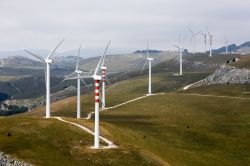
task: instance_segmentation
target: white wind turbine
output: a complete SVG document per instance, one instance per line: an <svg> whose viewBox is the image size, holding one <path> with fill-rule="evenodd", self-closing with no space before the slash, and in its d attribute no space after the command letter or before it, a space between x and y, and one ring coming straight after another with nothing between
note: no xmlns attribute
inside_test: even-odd
<svg viewBox="0 0 250 166"><path fill-rule="evenodd" d="M50 53L45 59L43 57L39 55L26 50L23 50L27 53L35 57L41 61L46 64L45 81L46 79L46 118L50 118L50 64L54 62L53 61L51 58L57 49L63 42L65 40L62 40Z"/></svg>
<svg viewBox="0 0 250 166"><path fill-rule="evenodd" d="M73 72L67 76L65 78L61 83L65 81L66 80L75 80L76 78L77 82L77 119L81 118L81 105L80 94L81 86L80 88L81 84L80 86L81 82L80 84L81 80L87 88L88 86L84 80L81 78L91 78L87 76L81 76L81 74L85 73L79 69L79 59L81 48L81 44L78 51L78 52L76 64L76 68L74 72ZM78 76L74 77L70 77L73 76L75 74Z"/></svg>
<svg viewBox="0 0 250 166"><path fill-rule="evenodd" d="M110 42L111 41L109 41L106 47L104 52L99 61L92 77L94 79L95 89L95 116L94 135L94 146L91 148L95 149L99 149L100 147L99 142L100 142L99 138L100 134L99 127L99 109L100 97L100 93L99 89L100 87L99 85L102 78L99 74L98 76L98 74L101 68L102 63L104 59L104 57L108 49Z"/></svg>
<svg viewBox="0 0 250 166"><path fill-rule="evenodd" d="M204 48L205 54L207 51L207 46L206 48L207 42L207 34L203 32L200 32L200 36L201 34L204 38Z"/></svg>
<svg viewBox="0 0 250 166"><path fill-rule="evenodd" d="M207 30L209 38L210 51L209 56L212 57L212 52L213 38L214 36Z"/></svg>
<svg viewBox="0 0 250 166"><path fill-rule="evenodd" d="M148 95L151 95L152 94L151 89L151 67L152 65L151 64L153 60L153 58L150 58L149 55L148 44L148 40L147 43L147 59L142 68L141 73L144 69L146 64L147 64L147 60L149 64L149 73L148 88Z"/></svg>
<svg viewBox="0 0 250 166"><path fill-rule="evenodd" d="M4 58L2 58L1 68L2 67L4 66Z"/></svg>
<svg viewBox="0 0 250 166"><path fill-rule="evenodd" d="M194 46L193 47L193 51L192 51L194 55L196 52L195 48L196 46L196 37L199 33L200 35L200 31L198 32L194 32L189 26L187 27L191 34L190 45Z"/></svg>
<svg viewBox="0 0 250 166"><path fill-rule="evenodd" d="M184 48L176 45L173 47L176 47L178 49L180 58L180 68L179 75L182 76L183 74L183 68L182 63L183 59L182 61L183 57L182 59L183 55Z"/></svg>
<svg viewBox="0 0 250 166"><path fill-rule="evenodd" d="M109 80L107 78L107 67L104 66L105 59L107 51L106 49L103 56L101 67L102 71L102 96L101 94L102 99L101 97L102 103L102 109L105 109L106 105L106 90L105 92L106 88L106 81L110 84ZM107 49L110 43L110 40L107 46Z"/></svg>
<svg viewBox="0 0 250 166"><path fill-rule="evenodd" d="M228 54L228 49L229 39L228 41L227 37L225 33L225 47L226 51L225 49L225 54Z"/></svg>

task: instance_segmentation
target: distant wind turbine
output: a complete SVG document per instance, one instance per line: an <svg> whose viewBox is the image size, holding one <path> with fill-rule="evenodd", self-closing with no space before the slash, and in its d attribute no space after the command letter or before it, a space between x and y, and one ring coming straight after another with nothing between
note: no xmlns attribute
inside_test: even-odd
<svg viewBox="0 0 250 166"><path fill-rule="evenodd" d="M65 78L61 83L65 81L66 80L75 80L76 78L77 82L77 118L78 120L81 116L81 105L80 101L81 102L80 98L81 82L80 84L81 80L87 88L88 86L84 80L82 79L85 78L90 78L90 76L81 76L81 74L85 73L79 69L79 59L81 48L81 44L78 51L78 52L76 64L76 68L74 72L73 72L67 76ZM71 77L75 74L78 76L75 77Z"/></svg>
<svg viewBox="0 0 250 166"><path fill-rule="evenodd" d="M200 31L198 32L194 32L189 26L187 27L191 34L190 45L193 45L193 54L197 53L196 52L195 48L196 46L196 37L199 33L200 35Z"/></svg>
<svg viewBox="0 0 250 166"><path fill-rule="evenodd" d="M106 49L103 56L101 67L102 73L102 93L101 97L102 103L102 109L105 109L106 105L106 91L105 93L106 87L106 81L110 84L109 80L107 78L107 67L104 66L105 59L107 51ZM108 47L110 43L110 42L109 40ZM109 48L107 47L106 47L107 49Z"/></svg>
<svg viewBox="0 0 250 166"><path fill-rule="evenodd" d="M183 68L182 63L182 59L184 48L176 45L173 47L176 47L178 49L180 57L180 68L179 75L182 76L183 74L183 70L182 66Z"/></svg>
<svg viewBox="0 0 250 166"><path fill-rule="evenodd" d="M201 34L204 38L204 48L205 54L207 51L207 46L206 48L207 42L207 34L203 32L200 32L200 36Z"/></svg>
<svg viewBox="0 0 250 166"><path fill-rule="evenodd" d="M45 78L46 82L46 118L50 118L50 64L54 62L53 61L51 58L57 49L63 42L65 40L62 40L50 53L47 57L47 58L44 59L43 57L39 55L26 50L23 50L27 53L33 56L41 61L46 64Z"/></svg>
<svg viewBox="0 0 250 166"><path fill-rule="evenodd" d="M212 57L212 52L213 38L214 36L207 30L209 36L209 40L210 50L209 56Z"/></svg>
<svg viewBox="0 0 250 166"><path fill-rule="evenodd" d="M151 95L152 94L151 87L151 67L152 65L151 64L153 60L153 58L150 58L148 47L148 40L147 43L147 59L142 68L141 73L143 71L147 63L148 60L149 66L149 73L148 88L148 95Z"/></svg>
<svg viewBox="0 0 250 166"><path fill-rule="evenodd" d="M228 48L229 40L227 39L227 35L225 33L225 50L226 48L225 54L228 54Z"/></svg>

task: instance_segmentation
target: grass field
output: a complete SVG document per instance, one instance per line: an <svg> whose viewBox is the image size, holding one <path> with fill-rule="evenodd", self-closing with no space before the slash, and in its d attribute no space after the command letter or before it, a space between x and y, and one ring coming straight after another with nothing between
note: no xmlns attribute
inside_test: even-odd
<svg viewBox="0 0 250 166"><path fill-rule="evenodd" d="M163 96L154 96L132 103L109 112L102 113L101 118L104 128L109 130L113 135L112 139L116 140L121 143L128 143L149 150L171 164L176 165L247 165L250 161L250 151L248 139L250 135L249 127L250 115L249 110L250 102L245 100L221 99L208 97L190 96L183 96L175 94L167 94Z"/></svg>
<svg viewBox="0 0 250 166"><path fill-rule="evenodd" d="M250 115L249 111L250 103L250 99L238 99L200 96L192 96L187 94L204 94L249 97L249 94L241 92L250 91L250 85L222 86L212 86L204 88L197 88L188 90L184 92L174 92L184 86L204 78L205 74L195 73L187 73L182 77L173 76L172 73L164 73L154 75L153 82L153 93L168 92L163 95L151 96L108 111L101 112L100 118L101 122L101 135L105 136L119 146L120 149L96 152L89 151L88 147L92 145L93 137L81 131L74 127L52 119L50 120L41 119L44 113L44 108L40 108L29 113L9 118L0 118L0 125L6 127L0 128L0 149L5 152L12 154L27 161L40 165L57 165L62 161L66 165L72 160L72 165L97 165L103 162L107 165L162 165L167 164L181 166L185 165L189 166L212 165L227 165L231 166L240 165L248 165L250 162L250 144L249 140L250 134ZM107 90L107 106L112 106L147 93L147 77L144 76L116 83ZM62 116L69 121L73 121L93 129L93 120L75 119L76 107L76 98L72 97L52 104L52 116ZM88 112L93 111L93 94L82 95L82 115L86 116ZM18 137L10 141L15 136L6 137L6 133L10 131L13 133L17 132ZM44 155L45 148L51 148L47 151L52 156ZM44 151L40 151L35 145L39 144ZM50 162L53 155L55 155L53 163ZM41 160L38 155L43 152ZM34 151L32 158L29 154ZM19 153L23 150L28 153ZM29 140L24 139L20 142L21 137ZM15 148L16 146L21 148L17 150ZM47 146L46 141L50 142Z"/></svg>
<svg viewBox="0 0 250 166"><path fill-rule="evenodd" d="M0 118L0 147L1 151L36 165L108 165L156 165L158 164L147 158L134 147L130 146L121 146L119 149L103 150L94 151L89 148L93 145L93 137L86 133L76 127L60 122L55 119L46 120L46 119L16 116L6 118ZM7 136L9 132L12 136Z"/></svg>

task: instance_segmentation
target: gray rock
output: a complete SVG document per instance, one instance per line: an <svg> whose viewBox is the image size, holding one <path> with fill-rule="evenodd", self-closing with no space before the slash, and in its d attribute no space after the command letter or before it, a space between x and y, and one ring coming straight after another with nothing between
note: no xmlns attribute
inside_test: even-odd
<svg viewBox="0 0 250 166"><path fill-rule="evenodd" d="M223 65L222 65L211 75L205 78L205 79L198 82L191 86L193 87L197 87L209 85L214 85L233 84L241 84L250 83L250 70L246 69L239 69L234 67Z"/></svg>
<svg viewBox="0 0 250 166"><path fill-rule="evenodd" d="M32 165L22 161L16 159L11 157L8 155L1 152L0 153L0 166L32 166Z"/></svg>

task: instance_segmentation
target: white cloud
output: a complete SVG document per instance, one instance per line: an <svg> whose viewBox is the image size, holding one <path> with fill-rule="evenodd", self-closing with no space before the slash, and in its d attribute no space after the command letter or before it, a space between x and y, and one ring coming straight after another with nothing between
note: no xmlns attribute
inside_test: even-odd
<svg viewBox="0 0 250 166"><path fill-rule="evenodd" d="M11 50L27 48L34 48L51 49L63 36L67 39L60 50L71 50L78 46L80 42L84 42L85 47L102 49L108 40L112 40L112 49L117 52L122 51L133 51L136 49L143 49L148 38L151 48L165 50L172 49L172 45L178 43L179 34L182 34L186 40L185 45L189 46L188 41L189 33L186 27L188 24L196 31L208 29L215 35L215 47L222 46L225 32L227 33L231 42L239 43L249 40L250 34L249 30L250 22L248 21L250 1L246 0L167 0L104 0L21 0L1 0L0 11L0 18L1 22L0 31L0 50ZM197 47L203 48L201 39L197 40Z"/></svg>

